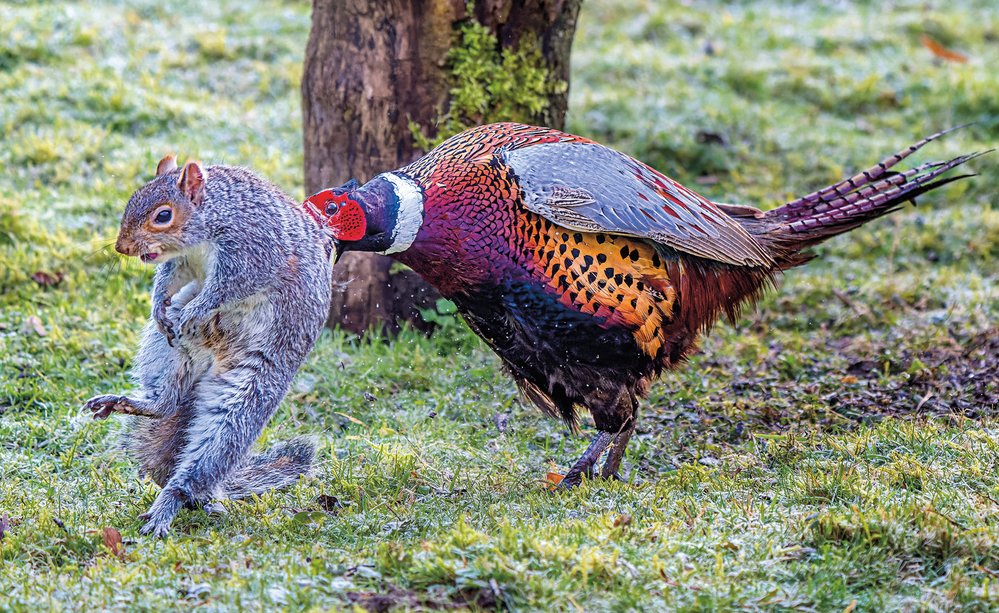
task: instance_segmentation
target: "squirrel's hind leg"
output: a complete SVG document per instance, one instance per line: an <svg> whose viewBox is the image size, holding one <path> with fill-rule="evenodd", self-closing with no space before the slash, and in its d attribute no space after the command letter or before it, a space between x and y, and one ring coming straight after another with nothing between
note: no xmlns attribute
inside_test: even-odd
<svg viewBox="0 0 999 613"><path fill-rule="evenodd" d="M145 517L148 521L142 533L165 534L173 518L183 505L202 506L225 493L225 484L244 462L249 448L259 435L286 392L291 377L276 373L257 353L227 371L207 373L197 384L190 424L187 429L187 439L177 458L176 468Z"/></svg>

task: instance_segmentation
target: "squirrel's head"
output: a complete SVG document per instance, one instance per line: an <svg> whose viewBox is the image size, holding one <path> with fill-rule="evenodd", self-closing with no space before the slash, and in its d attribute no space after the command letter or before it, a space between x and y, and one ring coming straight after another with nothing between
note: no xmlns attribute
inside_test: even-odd
<svg viewBox="0 0 999 613"><path fill-rule="evenodd" d="M203 234L197 222L197 212L205 198L206 171L198 162L188 162L182 169L178 169L175 156L170 155L162 159L157 166L155 178L134 193L130 198L122 217L115 249L123 255L139 257L143 262L158 264L180 254L187 248L199 243Z"/></svg>
<svg viewBox="0 0 999 613"><path fill-rule="evenodd" d="M424 207L424 197L422 191L412 179L398 172L382 173L362 186L354 179L337 188L324 190L306 199L304 204L307 211L330 232L335 241L337 257L344 251L365 251L389 254L405 251L414 241L423 221Z"/></svg>

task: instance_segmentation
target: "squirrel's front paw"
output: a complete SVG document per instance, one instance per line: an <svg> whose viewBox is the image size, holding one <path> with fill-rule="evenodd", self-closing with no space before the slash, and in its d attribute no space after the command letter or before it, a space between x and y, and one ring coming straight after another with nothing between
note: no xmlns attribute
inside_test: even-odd
<svg viewBox="0 0 999 613"><path fill-rule="evenodd" d="M92 411L94 419L105 419L115 412L124 412L121 408L130 405L130 401L127 397L119 395L100 395L92 398L87 401L84 406L87 410Z"/></svg>
<svg viewBox="0 0 999 613"><path fill-rule="evenodd" d="M155 406L151 406L146 402L119 395L101 395L92 398L85 403L85 408L93 413L94 419L106 419L112 413L149 417L160 417L161 413L155 411Z"/></svg>
<svg viewBox="0 0 999 613"><path fill-rule="evenodd" d="M159 330L165 337L169 346L173 346L176 339L176 335L174 331L174 324L168 313L168 308L172 305L169 297L155 304L152 314Z"/></svg>

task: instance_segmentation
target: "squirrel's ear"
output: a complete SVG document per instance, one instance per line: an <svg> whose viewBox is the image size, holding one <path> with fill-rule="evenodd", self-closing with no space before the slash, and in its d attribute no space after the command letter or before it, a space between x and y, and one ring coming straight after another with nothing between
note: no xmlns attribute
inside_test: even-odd
<svg viewBox="0 0 999 613"><path fill-rule="evenodd" d="M171 172L177 168L176 157L173 153L162 158L157 165L156 170L156 176L158 177Z"/></svg>
<svg viewBox="0 0 999 613"><path fill-rule="evenodd" d="M200 205L203 199L206 178L206 174L201 165L197 162L188 162L183 168L178 184L180 191L196 205Z"/></svg>

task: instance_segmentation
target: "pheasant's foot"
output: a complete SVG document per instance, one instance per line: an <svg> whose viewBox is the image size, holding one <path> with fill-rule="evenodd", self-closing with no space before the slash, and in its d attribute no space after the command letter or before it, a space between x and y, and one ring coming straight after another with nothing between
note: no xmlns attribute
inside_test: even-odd
<svg viewBox="0 0 999 613"><path fill-rule="evenodd" d="M599 431L596 436L592 439L589 446L570 469L558 486L561 488L569 488L574 487L580 484L584 475L588 477L592 474L592 470L594 465L602 454L615 438L615 435L609 432Z"/></svg>

